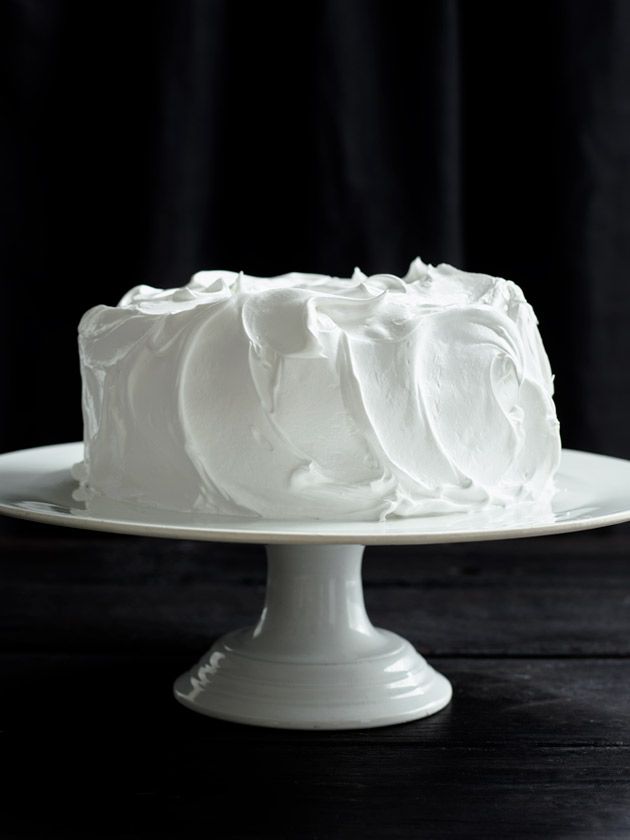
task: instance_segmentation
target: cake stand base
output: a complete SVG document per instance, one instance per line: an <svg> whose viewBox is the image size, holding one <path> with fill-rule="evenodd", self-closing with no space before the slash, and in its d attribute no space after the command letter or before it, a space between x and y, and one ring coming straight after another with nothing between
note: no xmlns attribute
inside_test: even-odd
<svg viewBox="0 0 630 840"><path fill-rule="evenodd" d="M268 569L266 602L257 626L229 633L217 641L195 668L178 678L174 687L175 697L185 706L204 714L231 721L262 726L299 729L352 729L400 723L431 715L447 705L453 693L449 681L428 665L409 642L390 632L373 627L365 610L361 577L362 545L307 544L303 545L267 545Z"/></svg>

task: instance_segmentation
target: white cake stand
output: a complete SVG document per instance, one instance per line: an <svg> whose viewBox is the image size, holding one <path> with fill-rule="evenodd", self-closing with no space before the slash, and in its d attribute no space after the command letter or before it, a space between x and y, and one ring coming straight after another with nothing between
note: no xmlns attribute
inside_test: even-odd
<svg viewBox="0 0 630 840"><path fill-rule="evenodd" d="M74 443L13 452L0 456L0 513L48 523L96 530L174 538L262 543L267 545L268 571L266 602L257 625L222 636L196 666L175 681L175 698L193 710L222 719L266 726L305 729L363 728L403 722L433 714L448 704L452 693L449 681L428 665L411 644L394 633L373 627L365 611L360 570L365 544L422 544L514 538L582 530L630 521L630 462L572 450L564 450L552 510L523 505L510 511L410 519L380 523L300 521L200 517L195 515L136 508L99 499L87 507L71 498L76 485L70 475L70 466L82 458L82 444Z"/></svg>

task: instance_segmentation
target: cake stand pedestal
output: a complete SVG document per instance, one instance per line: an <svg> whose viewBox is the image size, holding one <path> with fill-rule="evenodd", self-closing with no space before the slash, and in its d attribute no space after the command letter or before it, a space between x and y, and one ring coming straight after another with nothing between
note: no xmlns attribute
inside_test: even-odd
<svg viewBox="0 0 630 840"><path fill-rule="evenodd" d="M70 474L71 466L82 459L82 445L75 442L0 455L0 513L58 525L149 536L215 541L254 542L268 546L268 586L265 606L257 625L221 637L196 667L176 680L175 697L189 708L212 716L244 723L286 728L331 729L372 727L425 717L443 708L451 698L450 682L431 668L409 643L390 631L374 628L365 611L360 573L363 547L368 544L426 544L515 538L583 530L630 521L630 461L564 449L552 506L516 506L509 510L375 522L276 521L205 516L135 507L98 498L82 504L72 497L77 486Z"/></svg>
<svg viewBox="0 0 630 840"><path fill-rule="evenodd" d="M175 681L175 695L180 702L196 711L237 722L288 728L325 729L372 727L420 718L438 711L448 703L453 692L447 679L435 671L401 636L372 626L365 609L361 576L363 545L267 545L268 570L266 602L257 625L222 636L196 667Z"/></svg>

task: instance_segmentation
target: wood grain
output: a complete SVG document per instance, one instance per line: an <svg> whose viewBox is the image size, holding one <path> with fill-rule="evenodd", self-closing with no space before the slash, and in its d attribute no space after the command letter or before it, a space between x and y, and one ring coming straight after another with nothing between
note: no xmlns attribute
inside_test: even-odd
<svg viewBox="0 0 630 840"><path fill-rule="evenodd" d="M623 527L587 534L510 542L425 548L367 549L365 563L366 598L373 621L404 633L452 680L455 693L451 707L423 721L376 730L324 733L277 731L231 725L192 714L172 701L171 682L218 633L255 619L264 595L264 555L260 547L198 544L72 532L6 520L0 533L0 741L7 779L1 793L0 836L290 838L523 838L613 840L630 837L630 529Z"/></svg>

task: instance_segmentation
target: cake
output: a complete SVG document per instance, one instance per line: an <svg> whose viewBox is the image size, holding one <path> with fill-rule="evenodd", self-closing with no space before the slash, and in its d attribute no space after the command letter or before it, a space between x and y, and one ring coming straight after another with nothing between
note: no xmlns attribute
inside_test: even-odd
<svg viewBox="0 0 630 840"><path fill-rule="evenodd" d="M182 288L165 290L142 285L128 291L117 306L98 305L84 314L79 326L85 459L74 470L83 500L98 496L143 506L202 514L293 519L376 520L452 513L551 499L560 455L559 427L553 401L553 379L532 308L517 285L501 278L464 272L447 265L431 266L416 258L405 277L382 274L367 276L357 269L350 279L295 273L263 279L229 271L202 271Z"/></svg>

